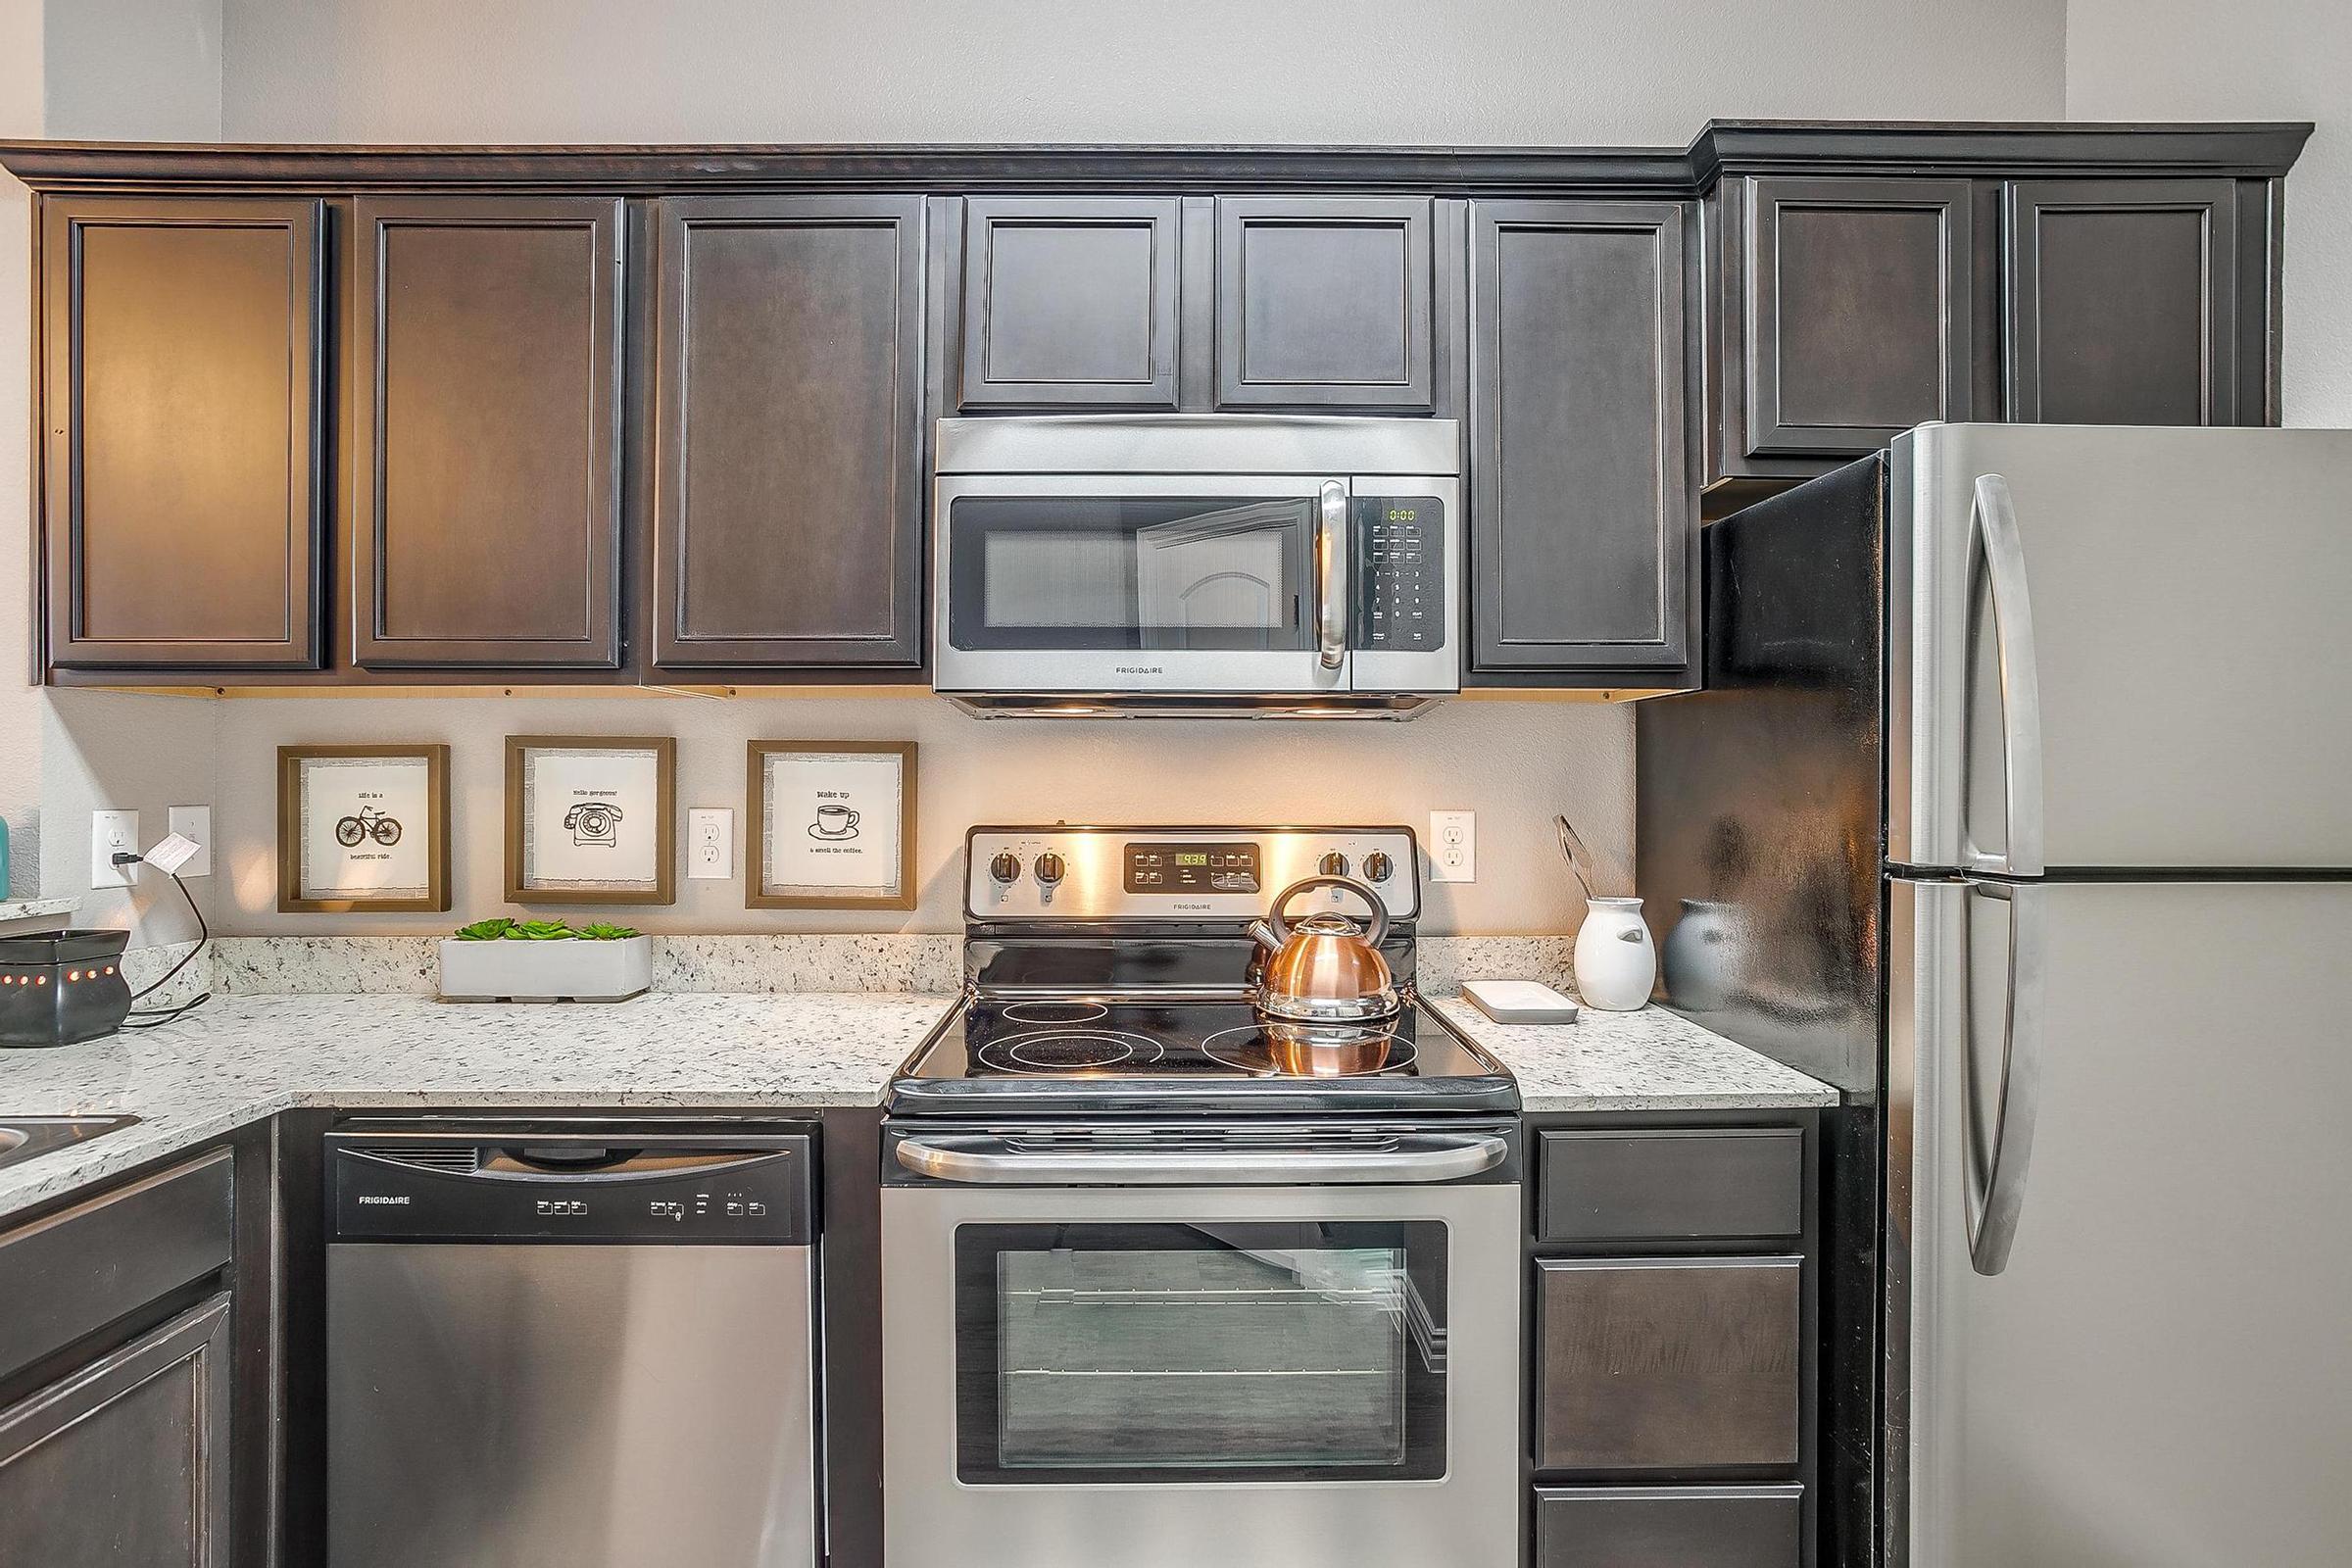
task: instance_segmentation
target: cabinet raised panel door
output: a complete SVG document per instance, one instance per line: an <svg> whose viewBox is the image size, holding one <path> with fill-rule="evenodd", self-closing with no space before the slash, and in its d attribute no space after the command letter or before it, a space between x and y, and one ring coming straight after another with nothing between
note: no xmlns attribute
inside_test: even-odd
<svg viewBox="0 0 2352 1568"><path fill-rule="evenodd" d="M1178 406L1180 201L1173 197L973 197L964 202L964 248L958 407L967 410L1092 407L1130 412L1172 411Z"/></svg>
<svg viewBox="0 0 2352 1568"><path fill-rule="evenodd" d="M2236 185L2229 180L2012 181L2005 190L2007 417L2024 422L2196 425L2238 423Z"/></svg>
<svg viewBox="0 0 2352 1568"><path fill-rule="evenodd" d="M1216 402L1221 410L1355 409L1399 415L1433 410L1433 202L1427 198L1218 198L1215 294Z"/></svg>
<svg viewBox="0 0 2352 1568"><path fill-rule="evenodd" d="M1861 456L1875 451L1918 422L1970 418L1974 301L1971 184L1964 180L1812 180L1759 177L1747 181L1744 311L1745 453L1750 456Z"/></svg>
<svg viewBox="0 0 2352 1568"><path fill-rule="evenodd" d="M1682 666L1689 649L1690 565L1696 512L1686 452L1684 207L1678 203L1494 202L1474 203L1472 221L1472 658L1476 672L1544 672Z"/></svg>
<svg viewBox="0 0 2352 1568"><path fill-rule="evenodd" d="M320 204L315 200L47 198L41 202L41 519L48 661L60 668L318 668L323 650L320 575L324 501L321 483Z"/></svg>
<svg viewBox="0 0 2352 1568"><path fill-rule="evenodd" d="M620 202L593 197L368 198L355 203L350 370L353 441L350 517L354 662L365 668L615 668L619 663Z"/></svg>
<svg viewBox="0 0 2352 1568"><path fill-rule="evenodd" d="M225 1568L229 1561L230 1298L221 1293L119 1350L89 1362L0 1412L0 1561L51 1568Z"/></svg>
<svg viewBox="0 0 2352 1568"><path fill-rule="evenodd" d="M667 667L906 666L921 662L922 583L921 413L923 198L868 195L670 199L659 203L657 481L652 613L655 662Z"/></svg>

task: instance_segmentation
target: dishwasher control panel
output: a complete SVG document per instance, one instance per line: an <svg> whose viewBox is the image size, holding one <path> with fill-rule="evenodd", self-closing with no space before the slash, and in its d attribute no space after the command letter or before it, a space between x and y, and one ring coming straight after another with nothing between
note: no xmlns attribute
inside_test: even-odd
<svg viewBox="0 0 2352 1568"><path fill-rule="evenodd" d="M712 1136L612 1130L590 1135L519 1133L493 1137L427 1130L331 1135L325 1140L331 1241L343 1243L430 1241L662 1245L808 1245L813 1237L812 1137L799 1134Z"/></svg>

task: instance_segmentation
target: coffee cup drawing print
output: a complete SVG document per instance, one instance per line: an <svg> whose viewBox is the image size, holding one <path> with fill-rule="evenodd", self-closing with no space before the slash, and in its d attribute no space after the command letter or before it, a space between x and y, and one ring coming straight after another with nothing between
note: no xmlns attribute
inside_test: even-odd
<svg viewBox="0 0 2352 1568"><path fill-rule="evenodd" d="M749 754L749 815L756 832L753 884L747 888L747 906L778 908L912 907L913 744L889 742L753 742Z"/></svg>

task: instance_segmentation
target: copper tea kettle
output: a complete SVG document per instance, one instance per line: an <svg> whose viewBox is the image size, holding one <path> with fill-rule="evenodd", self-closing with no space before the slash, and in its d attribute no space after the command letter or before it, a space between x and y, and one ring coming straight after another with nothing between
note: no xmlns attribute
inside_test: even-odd
<svg viewBox="0 0 2352 1568"><path fill-rule="evenodd" d="M1275 898L1265 918L1251 923L1248 932L1267 952L1253 999L1258 1009L1271 1017L1309 1023L1350 1022L1394 1015L1400 1007L1392 973L1379 946L1391 924L1385 905L1374 888L1348 877L1318 874L1292 884ZM1299 894L1322 886L1346 889L1364 901L1372 914L1368 932L1355 918L1333 910L1316 911L1293 923L1286 920L1283 909Z"/></svg>

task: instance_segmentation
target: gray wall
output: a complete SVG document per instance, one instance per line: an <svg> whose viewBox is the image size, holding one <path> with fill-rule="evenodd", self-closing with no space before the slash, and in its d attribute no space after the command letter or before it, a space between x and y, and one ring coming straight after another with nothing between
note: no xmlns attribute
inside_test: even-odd
<svg viewBox="0 0 2352 1568"><path fill-rule="evenodd" d="M223 133L231 140L670 141L787 140L1338 141L1422 143L1682 144L1710 117L2054 119L2064 116L2064 0L224 0Z"/></svg>

